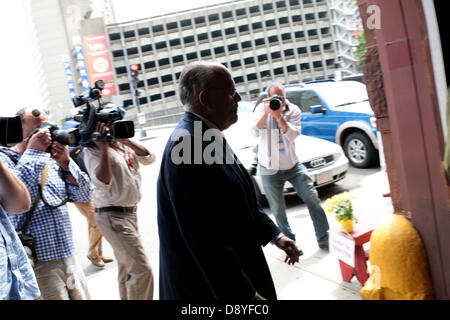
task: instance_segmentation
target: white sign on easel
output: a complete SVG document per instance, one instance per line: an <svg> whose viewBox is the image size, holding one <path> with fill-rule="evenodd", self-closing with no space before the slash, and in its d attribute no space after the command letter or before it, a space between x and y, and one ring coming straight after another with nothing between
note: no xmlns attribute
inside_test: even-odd
<svg viewBox="0 0 450 320"><path fill-rule="evenodd" d="M343 233L330 231L329 236L329 246L330 254L335 255L338 259L352 267L356 266L355 265L355 240L349 236Z"/></svg>

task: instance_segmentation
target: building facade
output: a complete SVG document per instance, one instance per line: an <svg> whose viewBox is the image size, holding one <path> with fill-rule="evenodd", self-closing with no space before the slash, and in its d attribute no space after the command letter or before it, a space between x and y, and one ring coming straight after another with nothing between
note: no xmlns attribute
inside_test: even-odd
<svg viewBox="0 0 450 320"><path fill-rule="evenodd" d="M254 100L260 91L271 81L275 80L284 83L291 83L334 78L337 67L342 68L344 75L355 75L354 67L343 58L352 57L352 49L357 43L345 42L336 38L334 19L344 12L330 0L241 0L179 12L171 14L106 26L115 72L115 80L129 118L136 119L136 108L129 108L134 102L129 83L127 65L138 64L141 69L138 87L141 91L138 102L142 112L146 114L147 125L155 125L176 122L184 111L177 98L177 81L181 71L186 64L198 60L212 60L223 64L231 70L237 88L244 100ZM337 45L341 49L338 54ZM343 21L339 19L340 27Z"/></svg>

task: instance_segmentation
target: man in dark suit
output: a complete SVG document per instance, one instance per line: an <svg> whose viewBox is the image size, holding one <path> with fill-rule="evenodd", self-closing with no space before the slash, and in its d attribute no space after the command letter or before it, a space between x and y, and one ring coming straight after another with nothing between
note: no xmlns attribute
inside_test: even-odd
<svg viewBox="0 0 450 320"><path fill-rule="evenodd" d="M204 300L221 299L277 299L273 281L262 249L269 241L287 253L285 262L292 264L298 262L299 250L293 241L282 234L278 228L259 206L249 175L226 143L221 132L237 121L237 103L241 100L229 71L223 65L216 63L196 62L185 67L180 77L179 93L181 101L187 111L168 141L163 155L157 188L158 210L158 223L160 242L160 266L159 271L160 299L200 299Z"/></svg>

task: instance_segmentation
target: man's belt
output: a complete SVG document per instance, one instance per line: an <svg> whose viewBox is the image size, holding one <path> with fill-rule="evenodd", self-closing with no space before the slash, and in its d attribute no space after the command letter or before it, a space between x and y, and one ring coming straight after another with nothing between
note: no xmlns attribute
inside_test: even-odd
<svg viewBox="0 0 450 320"><path fill-rule="evenodd" d="M137 212L137 208L136 206L132 207L123 207L115 206L112 206L108 207L95 208L95 213L110 212L116 212L131 213L135 213Z"/></svg>

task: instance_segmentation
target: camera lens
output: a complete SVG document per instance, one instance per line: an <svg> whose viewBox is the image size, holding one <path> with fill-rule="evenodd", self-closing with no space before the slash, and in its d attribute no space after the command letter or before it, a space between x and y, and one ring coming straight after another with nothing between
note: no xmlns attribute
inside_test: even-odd
<svg viewBox="0 0 450 320"><path fill-rule="evenodd" d="M270 103L269 106L272 110L276 111L277 110L281 107L282 98L279 96L275 95L270 99Z"/></svg>

